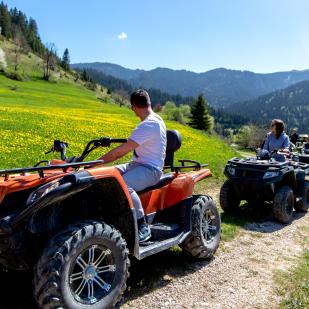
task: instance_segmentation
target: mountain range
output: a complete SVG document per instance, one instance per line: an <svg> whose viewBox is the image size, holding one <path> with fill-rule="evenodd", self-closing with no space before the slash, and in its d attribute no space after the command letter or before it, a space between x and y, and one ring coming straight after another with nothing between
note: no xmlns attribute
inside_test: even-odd
<svg viewBox="0 0 309 309"><path fill-rule="evenodd" d="M94 69L103 73L126 81L135 87L155 88L170 94L178 94L185 97L193 96L195 97L200 93L204 94L209 104L215 107L226 107L238 102L249 101L277 90L285 88L302 81L309 80L309 70L299 71L293 70L293 71L270 73L256 73L248 71L232 70L221 68L216 69L202 73L197 73L184 70L175 70L164 68L157 68L149 71L137 69L129 69L115 64L107 63L96 62L92 63L79 63L71 65L74 68Z"/></svg>
<svg viewBox="0 0 309 309"><path fill-rule="evenodd" d="M296 127L302 132L309 133L309 80L300 82L284 89L278 90L263 96L261 96L253 100L238 103L231 105L225 109L228 112L238 114L248 117L250 119L265 123L269 123L271 119L276 118L282 119L286 123L288 124L289 128Z"/></svg>

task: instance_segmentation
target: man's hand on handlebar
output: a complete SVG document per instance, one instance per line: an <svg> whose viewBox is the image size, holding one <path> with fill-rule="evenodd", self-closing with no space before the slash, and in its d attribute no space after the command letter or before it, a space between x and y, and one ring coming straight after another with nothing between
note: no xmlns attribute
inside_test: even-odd
<svg viewBox="0 0 309 309"><path fill-rule="evenodd" d="M124 156L139 146L137 143L132 140L128 139L126 143L124 143L117 147L113 149L98 159L99 160L103 160L104 162L105 163L109 163L114 161Z"/></svg>
<svg viewBox="0 0 309 309"><path fill-rule="evenodd" d="M55 140L49 151L44 154L52 152L60 152L61 156L61 160L67 163L72 163L83 162L88 155L94 150L100 147L109 147L113 143L123 143L119 147L115 148L115 151L112 150L99 159L105 160L104 164L105 163L111 162L121 157L138 146L139 145L132 141L129 144L127 139L116 139L108 137L101 137L101 138L89 141L83 152L80 156L75 156L68 158L66 156L66 148L68 147L68 143L59 140ZM108 161L104 159L107 155ZM132 146L132 143L136 144Z"/></svg>

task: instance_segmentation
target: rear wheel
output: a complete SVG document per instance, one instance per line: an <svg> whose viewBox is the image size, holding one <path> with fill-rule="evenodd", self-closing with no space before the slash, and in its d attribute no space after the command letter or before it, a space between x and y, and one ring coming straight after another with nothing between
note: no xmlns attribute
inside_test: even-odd
<svg viewBox="0 0 309 309"><path fill-rule="evenodd" d="M288 223L291 221L292 217L293 210L294 204L294 194L292 190L289 186L284 186L280 188L279 188L276 193L274 199L273 208L273 212L274 218L278 221L282 223Z"/></svg>
<svg viewBox="0 0 309 309"><path fill-rule="evenodd" d="M71 226L65 231L57 235L50 241L36 267L34 283L35 287L35 296L40 308L46 309L55 308L82 309L87 308L91 309L112 308L120 299L122 294L125 290L129 264L128 253L125 242L122 238L120 233L109 225L97 222L85 222Z"/></svg>
<svg viewBox="0 0 309 309"><path fill-rule="evenodd" d="M217 249L219 245L221 228L220 227L220 216L218 212L217 208L212 198L207 196L194 196L194 203L192 209L192 231L191 233L181 246L181 247L185 253L193 257L202 259L211 258Z"/></svg>
<svg viewBox="0 0 309 309"><path fill-rule="evenodd" d="M239 209L240 201L234 190L230 180L226 180L221 188L220 193L220 205L223 210L228 213L231 213L236 211Z"/></svg>
<svg viewBox="0 0 309 309"><path fill-rule="evenodd" d="M301 197L302 198L301 201L297 202L294 207L296 211L303 212L304 212L308 211L309 207L309 183L307 180L305 183L303 194Z"/></svg>

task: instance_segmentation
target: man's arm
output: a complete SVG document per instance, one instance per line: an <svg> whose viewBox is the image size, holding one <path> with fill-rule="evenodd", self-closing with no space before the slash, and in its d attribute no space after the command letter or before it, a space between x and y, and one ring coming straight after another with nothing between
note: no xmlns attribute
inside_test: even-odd
<svg viewBox="0 0 309 309"><path fill-rule="evenodd" d="M113 149L98 159L99 160L103 160L104 163L109 163L114 161L124 156L139 146L140 145L130 139L128 139L127 143L124 143L117 147Z"/></svg>

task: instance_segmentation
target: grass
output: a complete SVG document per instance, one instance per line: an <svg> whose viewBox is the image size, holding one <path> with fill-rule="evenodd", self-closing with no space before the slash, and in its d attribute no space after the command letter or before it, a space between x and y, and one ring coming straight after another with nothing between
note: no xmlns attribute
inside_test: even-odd
<svg viewBox="0 0 309 309"><path fill-rule="evenodd" d="M304 309L309 308L309 238L307 237L309 233L309 227L304 227L303 230L304 234L304 238L303 242L304 250L303 254L299 258L296 267L288 271L280 271L275 274L275 280L278 285L277 293L282 299L282 300L279 306L280 309Z"/></svg>
<svg viewBox="0 0 309 309"><path fill-rule="evenodd" d="M51 159L53 155L44 156L44 152L49 149L54 139L60 139L69 142L68 155L80 154L85 144L91 139L102 136L121 137L128 137L138 122L137 118L129 109L112 104L100 102L96 97L94 93L72 83L60 80L55 84L39 80L24 82L17 82L0 75L0 137L1 141L0 150L1 157L0 168L30 166L44 158ZM216 179L223 179L223 169L228 159L235 155L235 151L231 150L224 142L215 137L204 134L198 131L171 121L166 121L168 128L179 130L183 137L183 146L177 153L176 158L189 158L208 163ZM103 149L93 154L91 158L97 157L107 150Z"/></svg>
<svg viewBox="0 0 309 309"><path fill-rule="evenodd" d="M307 250L301 258L299 265L290 272L286 273L281 272L276 274L276 280L280 286L278 293L283 299L280 304L279 308L284 309L300 309L309 308L309 251Z"/></svg>

